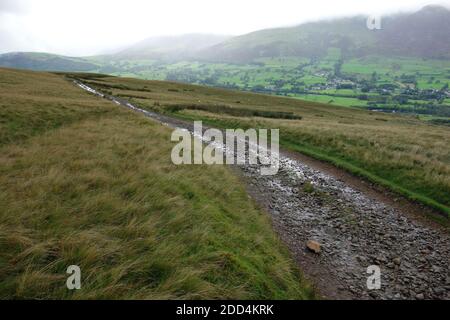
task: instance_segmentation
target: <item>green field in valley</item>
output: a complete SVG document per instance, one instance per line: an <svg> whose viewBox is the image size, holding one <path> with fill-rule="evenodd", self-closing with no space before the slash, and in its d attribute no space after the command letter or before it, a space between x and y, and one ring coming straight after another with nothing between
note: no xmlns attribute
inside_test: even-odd
<svg viewBox="0 0 450 320"><path fill-rule="evenodd" d="M106 67L98 60L101 66L95 71L125 77L134 77L142 79L175 81L285 96L298 97L305 100L345 106L351 106L386 112L397 112L450 118L450 92L448 88L450 76L450 63L446 60L437 60L399 57L395 58L372 56L362 58L342 59L339 49L330 49L327 56L315 59L296 57L264 58L256 59L253 63L241 64L214 63L186 61L173 63L158 61L129 60L109 61Z"/></svg>

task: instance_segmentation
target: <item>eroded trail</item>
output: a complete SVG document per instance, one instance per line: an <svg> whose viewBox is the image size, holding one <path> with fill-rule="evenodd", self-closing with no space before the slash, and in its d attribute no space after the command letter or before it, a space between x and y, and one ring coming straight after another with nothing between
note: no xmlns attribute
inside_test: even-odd
<svg viewBox="0 0 450 320"><path fill-rule="evenodd" d="M450 237L446 231L432 226L406 214L401 210L352 187L345 182L331 175L315 169L283 152L280 156L280 170L276 176L262 176L257 167L248 165L236 167L247 183L249 192L270 214L281 239L286 243L304 272L315 284L321 294L327 298L382 299L450 299ZM83 89L152 118L171 127L182 128L192 132L193 124L138 108L127 101L110 96L106 96L83 84L76 82ZM380 266L381 272L381 290L371 290L367 289L367 268L372 265ZM307 240L315 240L321 244L322 253L316 254L308 251L305 245Z"/></svg>

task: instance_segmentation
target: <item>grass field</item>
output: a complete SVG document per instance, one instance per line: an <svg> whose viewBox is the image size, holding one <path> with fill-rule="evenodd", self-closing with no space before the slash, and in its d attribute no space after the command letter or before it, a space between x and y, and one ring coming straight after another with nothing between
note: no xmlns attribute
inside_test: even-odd
<svg viewBox="0 0 450 320"><path fill-rule="evenodd" d="M337 97L326 95L325 95L303 94L305 95L292 95L292 97L301 99L301 100L321 103L347 107L357 107L355 106L361 107L366 106L366 102L361 101L355 98Z"/></svg>
<svg viewBox="0 0 450 320"><path fill-rule="evenodd" d="M130 98L139 106L161 112L170 112L174 105L208 104L212 106L210 111L183 108L173 115L191 120L200 119L216 126L231 128L237 127L246 128L280 128L281 144L286 147L333 163L345 169L437 209L448 215L450 211L450 140L450 127L428 124L413 116L378 113L347 107L338 107L293 99L283 98L174 83L147 81L134 79L108 78L94 79L84 79L92 85L111 93L130 97L139 93L139 98ZM217 105L225 105L231 108L246 108L252 110L269 110L275 112L291 112L303 120L270 119L258 117L239 117L211 111Z"/></svg>
<svg viewBox="0 0 450 320"><path fill-rule="evenodd" d="M439 60L404 57L366 56L362 58L343 59L339 48L330 48L327 55L310 59L299 57L283 57L261 58L246 64L235 64L187 61L174 63L148 60L99 61L94 59L92 63L99 63L99 68L93 71L124 77L132 77L151 80L165 80L227 88L284 96L296 97L309 101L327 103L344 106L350 106L390 112L397 112L450 118L450 105L447 100L449 93L448 88L450 76L450 63L446 60Z"/></svg>
<svg viewBox="0 0 450 320"><path fill-rule="evenodd" d="M239 299L305 299L314 297L313 292L303 279L273 231L267 215L259 210L247 195L241 183L225 166L174 166L170 159L170 130L162 125L84 92L59 75L0 69L0 205L0 299L7 299ZM82 290L70 291L66 289L66 268L70 265L80 265L82 274ZM106 79L115 82L119 79Z"/></svg>
<svg viewBox="0 0 450 320"><path fill-rule="evenodd" d="M340 53L332 51L326 56L313 62L309 59L300 57L263 58L255 60L253 64L237 64L194 62L161 63L157 61L147 60L101 61L91 58L92 63L100 63L97 71L101 71L101 66L107 65L118 69L112 74L119 75L130 74L134 77L164 80L172 72L182 78L189 75L200 80L210 77L216 77L217 83L223 85L230 81L240 87L257 85L256 79L264 79L267 85L273 80L278 80L282 79L291 82L303 81L307 84L325 83L327 78L322 75L332 70L341 57ZM393 83L400 80L394 78L404 75L416 76L419 89L440 89L444 84L449 82L450 63L445 60L438 60L401 57L368 56L360 59L355 58L343 61L342 72L348 75L355 75L369 79L375 71L382 80Z"/></svg>

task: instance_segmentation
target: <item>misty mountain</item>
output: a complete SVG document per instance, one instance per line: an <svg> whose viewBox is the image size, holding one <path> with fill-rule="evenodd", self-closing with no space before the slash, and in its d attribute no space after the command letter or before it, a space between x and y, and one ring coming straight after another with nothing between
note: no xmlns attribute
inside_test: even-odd
<svg viewBox="0 0 450 320"><path fill-rule="evenodd" d="M436 6L428 6L415 13L393 15L382 18L382 30L369 30L366 25L367 18L362 16L307 23L294 27L263 30L234 38L202 51L201 58L214 61L239 62L249 62L261 57L279 57L288 56L317 57L325 56L330 48L340 48L344 58L355 57L360 57L371 54L410 56L425 58L450 58L450 11L444 7Z"/></svg>
<svg viewBox="0 0 450 320"><path fill-rule="evenodd" d="M179 36L151 37L115 54L84 58L75 58L39 53L13 53L0 55L0 66L7 67L40 70L63 71L96 71L111 73L123 71L116 65L127 64L129 60L137 60L134 68L140 69L145 68L145 64L140 65L138 61L151 60L159 60L163 62L174 62L183 60L237 63L247 63L259 58L270 57L295 57L320 58L326 56L330 48L339 48L343 59L372 55L446 59L450 58L450 10L439 6L428 6L415 13L406 13L382 17L382 30L368 30L366 23L367 17L360 16L306 23L295 27L267 29L236 37L204 34L188 34Z"/></svg>
<svg viewBox="0 0 450 320"><path fill-rule="evenodd" d="M439 6L428 6L413 14L396 16L385 19L383 27L386 32L380 32L377 39L382 53L393 55L398 55L437 58L450 58L450 10Z"/></svg>
<svg viewBox="0 0 450 320"><path fill-rule="evenodd" d="M205 34L185 34L187 35L158 37L152 37L142 41L129 48L126 49L113 56L117 59L153 59L176 60L194 58L198 52L207 48L218 44L230 38L229 36Z"/></svg>
<svg viewBox="0 0 450 320"><path fill-rule="evenodd" d="M201 34L187 34L179 36L153 37L142 41L115 54L103 55L95 57L76 58L44 53L22 52L16 52L4 54L0 54L0 66L5 67L43 71L94 71L99 70L108 74L108 70L114 71L115 69L108 66L109 62L113 61L132 60L157 60L174 61L195 58L197 53L202 50L222 42L230 38L230 36Z"/></svg>

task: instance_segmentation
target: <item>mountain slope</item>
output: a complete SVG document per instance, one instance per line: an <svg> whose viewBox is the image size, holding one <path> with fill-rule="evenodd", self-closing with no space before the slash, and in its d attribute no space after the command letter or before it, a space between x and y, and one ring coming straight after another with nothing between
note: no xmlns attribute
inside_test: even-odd
<svg viewBox="0 0 450 320"><path fill-rule="evenodd" d="M202 51L202 57L209 60L232 62L248 62L258 58L265 57L299 56L308 58L325 56L330 48L340 48L344 58L349 57L359 57L370 54L397 55L427 58L437 58L450 57L450 11L443 7L435 6L428 6L415 13L389 16L382 19L382 30L369 30L366 25L366 18L361 16L303 24L295 27L264 30L234 38Z"/></svg>
<svg viewBox="0 0 450 320"><path fill-rule="evenodd" d="M443 7L435 6L429 6L424 8L420 11L410 15L401 15L386 19L383 23L383 27L387 32L380 32L377 44L383 49L383 53L408 56L411 55L419 57L444 58L450 58L450 11Z"/></svg>
<svg viewBox="0 0 450 320"><path fill-rule="evenodd" d="M221 61L236 62L245 62L264 57L301 56L311 57L321 55L325 55L328 48L333 47L340 48L346 52L355 50L357 47L361 49L361 44L370 43L373 36L365 27L365 19L362 17L356 17L339 20L332 20L324 22L316 22L290 28L285 28L271 29L259 31L246 35L234 38L223 43L207 49L202 54L203 58Z"/></svg>
<svg viewBox="0 0 450 320"><path fill-rule="evenodd" d="M149 38L117 54L86 58L73 58L46 54L24 53L15 53L0 55L0 66L39 70L66 71L99 71L103 73L123 72L121 65L126 65L129 60L136 60L132 68L145 69L145 60L151 61L174 62L185 60L237 63L247 63L259 58L290 57L302 57L318 59L327 55L330 49L339 49L341 59L357 58L375 54L390 57L396 56L445 59L450 58L450 10L439 6L428 6L417 12L400 14L383 17L381 30L369 30L366 25L366 17L359 16L307 23L294 27L263 30L232 38L226 36L202 34L188 34L180 36Z"/></svg>

